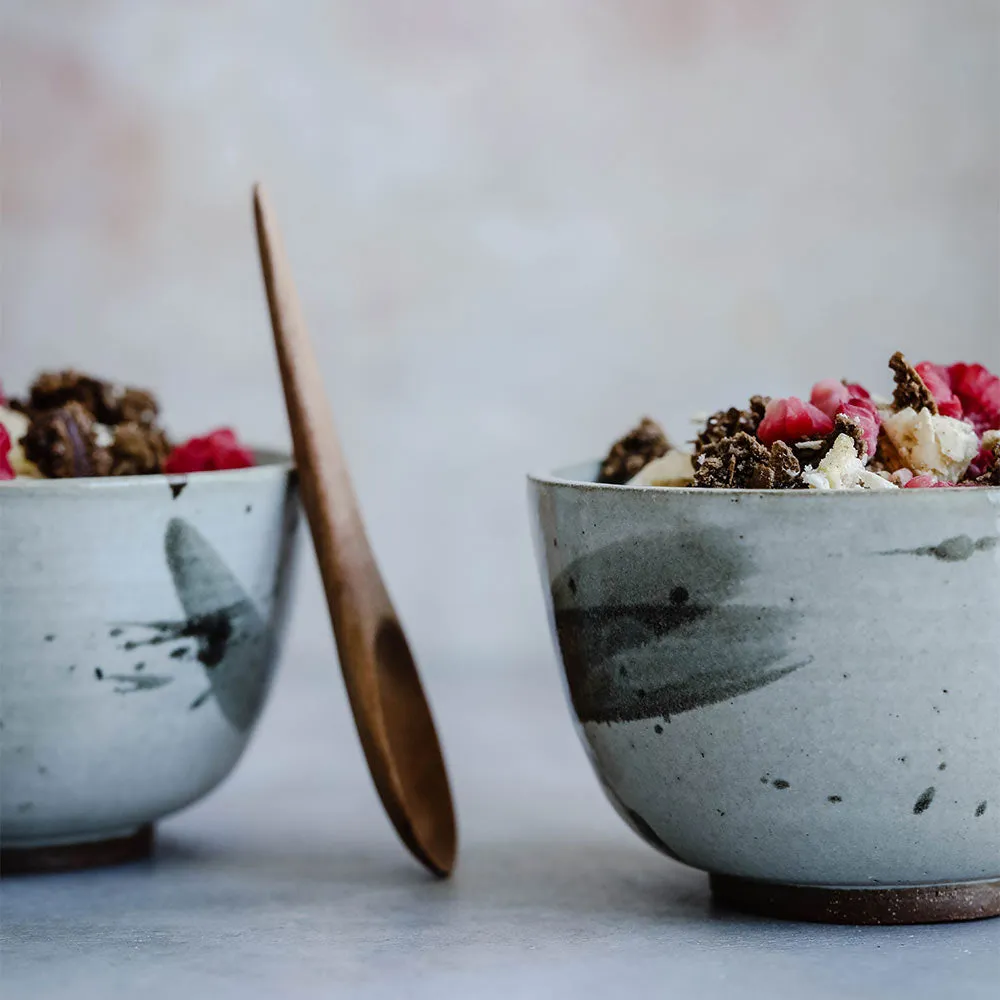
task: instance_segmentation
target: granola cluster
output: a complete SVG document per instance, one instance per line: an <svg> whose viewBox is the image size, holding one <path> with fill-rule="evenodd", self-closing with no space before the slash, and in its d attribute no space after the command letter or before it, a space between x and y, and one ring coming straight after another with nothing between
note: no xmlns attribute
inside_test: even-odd
<svg viewBox="0 0 1000 1000"><path fill-rule="evenodd" d="M32 385L26 401L11 404L28 418L30 426L20 442L26 459L35 466L43 477L54 478L147 474L159 472L171 448L166 433L157 423L158 407L155 398L144 390L117 386L71 370L41 374Z"/></svg>
<svg viewBox="0 0 1000 1000"><path fill-rule="evenodd" d="M601 466L598 481L602 483L615 484L625 484L653 460L661 457L671 450L671 446L661 427L648 417L644 417L636 427L614 444Z"/></svg>

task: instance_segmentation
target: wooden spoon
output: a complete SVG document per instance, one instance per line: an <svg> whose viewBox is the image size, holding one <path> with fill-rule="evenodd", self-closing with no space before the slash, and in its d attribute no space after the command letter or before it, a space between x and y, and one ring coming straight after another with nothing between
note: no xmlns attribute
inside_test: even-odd
<svg viewBox="0 0 1000 1000"><path fill-rule="evenodd" d="M369 768L385 808L402 841L427 868L443 878L451 873L457 853L456 825L448 779L434 724L407 641L392 605L368 541L334 425L333 418L302 314L274 212L261 185L254 187L255 220L264 279L293 440L302 499L310 526L328 603L346 687Z"/></svg>

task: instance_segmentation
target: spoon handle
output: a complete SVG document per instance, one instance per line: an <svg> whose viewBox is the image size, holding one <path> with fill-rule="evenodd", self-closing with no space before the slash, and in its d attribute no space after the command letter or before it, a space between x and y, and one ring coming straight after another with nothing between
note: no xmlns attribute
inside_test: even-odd
<svg viewBox="0 0 1000 1000"><path fill-rule="evenodd" d="M261 185L254 188L255 217L263 274L299 475L300 488L327 597L345 683L366 758L381 799L402 840L425 865L438 875L450 874L456 851L455 822L450 790L433 720L410 651L368 542L275 217Z"/></svg>
<svg viewBox="0 0 1000 1000"><path fill-rule="evenodd" d="M315 544L322 561L339 565L342 560L341 544L350 544L353 555L363 551L371 558L352 485L348 474L325 388L288 263L282 237L265 191L258 185L254 191L255 215L263 273L281 378L283 384L297 465L309 470L301 485L304 505L309 513L322 508L322 524L313 524Z"/></svg>

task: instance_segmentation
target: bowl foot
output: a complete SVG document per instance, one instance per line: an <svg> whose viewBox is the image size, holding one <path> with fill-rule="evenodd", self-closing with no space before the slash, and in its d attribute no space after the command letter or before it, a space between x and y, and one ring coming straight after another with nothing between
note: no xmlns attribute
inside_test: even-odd
<svg viewBox="0 0 1000 1000"><path fill-rule="evenodd" d="M714 902L725 907L774 918L842 924L875 925L932 923L971 920L1000 916L1000 880L914 886L867 888L845 888L776 884L731 876L712 874L710 878Z"/></svg>
<svg viewBox="0 0 1000 1000"><path fill-rule="evenodd" d="M146 824L131 834L102 840L44 846L18 847L5 847L0 850L0 875L5 877L10 875L61 872L121 864L146 858L151 856L154 838L152 824Z"/></svg>

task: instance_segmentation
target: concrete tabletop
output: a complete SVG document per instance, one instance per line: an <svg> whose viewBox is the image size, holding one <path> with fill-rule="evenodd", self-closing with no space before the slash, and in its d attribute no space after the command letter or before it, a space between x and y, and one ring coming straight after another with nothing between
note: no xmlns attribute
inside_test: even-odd
<svg viewBox="0 0 1000 1000"><path fill-rule="evenodd" d="M626 996L630 987L654 995L701 998L993 998L1000 975L1000 921L921 927L859 928L785 923L723 914L711 906L706 876L659 856L628 831L604 800L570 724L554 657L524 664L484 662L424 664L453 777L463 844L455 878L437 883L408 858L385 820L367 774L346 704L313 568L306 566L283 666L257 736L231 780L205 802L161 824L155 859L118 869L6 880L0 887L0 982L5 1000L157 998L498 997Z"/></svg>

